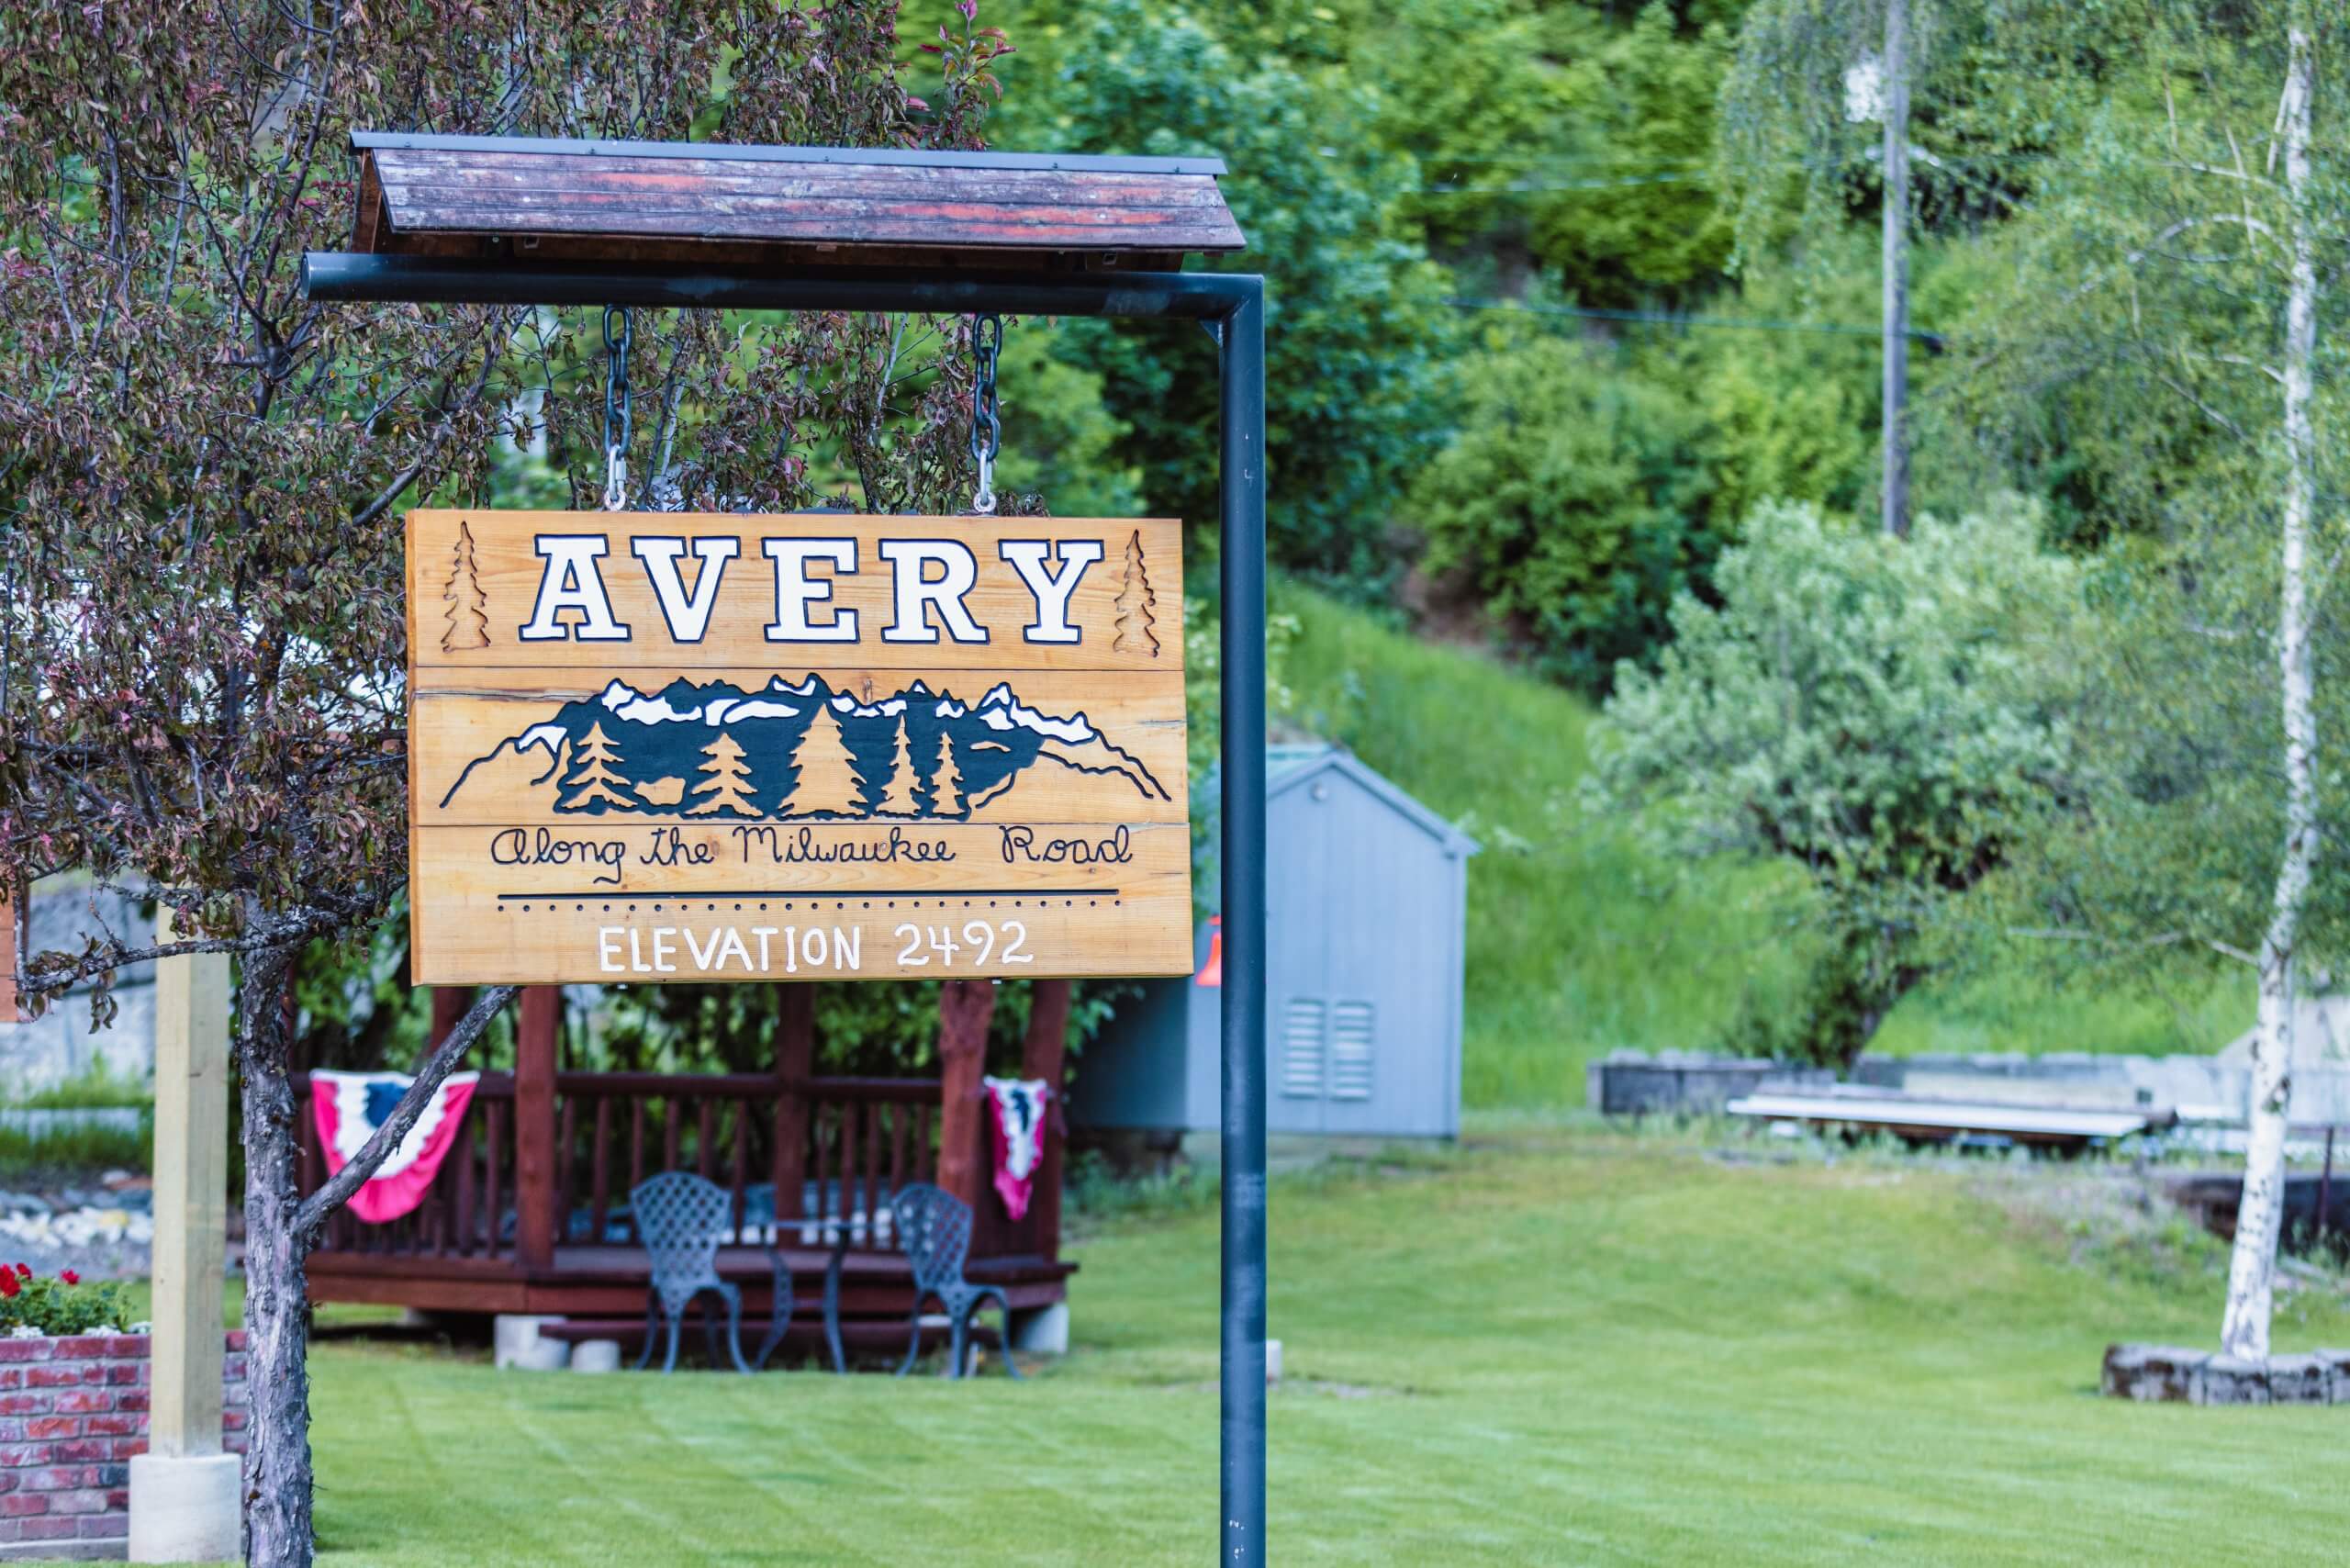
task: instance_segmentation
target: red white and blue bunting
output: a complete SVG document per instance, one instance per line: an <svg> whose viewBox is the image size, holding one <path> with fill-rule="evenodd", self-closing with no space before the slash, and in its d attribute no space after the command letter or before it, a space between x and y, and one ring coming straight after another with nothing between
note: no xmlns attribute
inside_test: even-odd
<svg viewBox="0 0 2350 1568"><path fill-rule="evenodd" d="M350 1202L350 1210L364 1222L381 1225L415 1210L453 1144L479 1077L477 1072L453 1074L439 1087L410 1130ZM339 1172L388 1118L414 1081L410 1076L388 1072L358 1073L320 1070L311 1075L314 1116L330 1173Z"/></svg>
<svg viewBox="0 0 2350 1568"><path fill-rule="evenodd" d="M1044 1080L1017 1080L989 1077L983 1080L990 1114L994 1155L994 1185L1011 1219L1021 1220L1029 1205L1035 1173L1041 1160L1046 1108L1054 1092Z"/></svg>

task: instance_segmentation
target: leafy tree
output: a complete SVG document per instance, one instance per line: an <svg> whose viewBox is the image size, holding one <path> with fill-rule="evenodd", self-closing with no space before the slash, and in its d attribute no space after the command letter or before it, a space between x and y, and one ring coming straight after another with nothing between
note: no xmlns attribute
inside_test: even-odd
<svg viewBox="0 0 2350 1568"><path fill-rule="evenodd" d="M2081 428L2085 532L2109 541L2098 566L2099 610L2082 732L2099 767L2092 788L2057 801L2017 832L2032 851L2008 893L2010 922L2068 962L2145 978L2205 955L2242 961L2257 976L2258 1000L2246 1169L2221 1338L2230 1354L2266 1355L2283 1192L2283 1150L2302 997L2345 949L2350 884L2326 831L2346 804L2325 741L2344 724L2344 631L2333 601L2349 476L2337 438L2345 406L2336 375L2344 311L2326 274L2339 272L2350 179L2342 104L2317 64L2350 42L2341 10L2285 0L2213 14L2187 6L2149 7L2125 38L2149 76L2097 114L2075 157L2043 174L2035 209L2012 226L1997 289L1978 313L1980 374L1961 387L1975 428L2043 458L2053 414Z"/></svg>
<svg viewBox="0 0 2350 1568"><path fill-rule="evenodd" d="M1807 1013L1774 1026L1763 1043L1818 1060L1849 1066L1896 1002L1928 972L1923 936L1933 918L2008 857L1998 818L2020 798L2068 790L2071 762L2056 639L2079 603L2078 569L2039 546L2036 519L2009 508L1948 524L1923 518L1908 543L1832 527L1813 508L1773 506L1748 521L1746 543L1724 554L1716 570L1718 609L1684 594L1673 608L1673 637L1654 673L1625 665L1595 737L1596 804L1639 813L1664 846L1688 855L1759 854L1794 860L1814 882L1830 929Z"/></svg>
<svg viewBox="0 0 2350 1568"><path fill-rule="evenodd" d="M312 1194L299 1193L285 994L296 958L315 941L364 935L406 881L401 506L420 500L480 501L515 423L576 502L601 489L599 353L582 312L317 305L297 286L302 253L348 241L348 134L357 129L941 147L976 146L986 99L967 50L926 106L900 79L894 6L668 8L644 5L281 6L248 0L117 7L29 0L0 15L0 230L7 235L0 318L0 888L71 868L173 906L185 940L30 956L19 979L36 1003L135 961L201 950L236 953L253 1426L244 1483L250 1561L260 1568L308 1564L312 1553L304 1260L326 1219L370 1176L512 991L487 989L368 1147ZM965 481L968 384L959 322L834 316L733 320L688 312L637 327L645 485L691 503L790 510L819 499L811 457L853 474L874 509L946 510Z"/></svg>
<svg viewBox="0 0 2350 1568"><path fill-rule="evenodd" d="M1442 272L1428 263L1400 204L1421 182L1414 161L1380 150L1362 95L1342 81L1308 76L1281 60L1237 56L1194 12L1140 0L1110 0L1069 25L1041 59L1032 46L1023 69L1033 74L1063 62L1046 102L1009 106L1010 137L1038 147L1168 156L1221 154L1233 172L1222 184L1249 246L1230 266L1268 274L1268 439L1270 551L1277 560L1318 577L1368 580L1386 570L1383 533L1399 480L1442 441L1437 371L1455 330ZM1138 473L1145 505L1199 526L1220 514L1214 466L1201 454L1216 423L1218 387L1214 357L1181 334L1125 332L1101 321L1071 321L1055 334L1055 355L1100 377L1105 407L1120 432L1111 450Z"/></svg>

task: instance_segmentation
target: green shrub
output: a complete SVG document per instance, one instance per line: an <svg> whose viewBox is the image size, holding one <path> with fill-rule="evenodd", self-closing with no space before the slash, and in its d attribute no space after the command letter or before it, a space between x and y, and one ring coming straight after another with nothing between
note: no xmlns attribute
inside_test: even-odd
<svg viewBox="0 0 2350 1568"><path fill-rule="evenodd" d="M1428 466L1412 492L1411 514L1427 534L1428 568L1464 580L1505 630L1553 673L1585 690L1604 689L1617 660L1644 657L1664 638L1674 597L1702 583L1725 542L1715 521L1713 476L1701 453L1704 416L1684 398L1577 342L1547 339L1477 359L1462 368L1463 431Z"/></svg>

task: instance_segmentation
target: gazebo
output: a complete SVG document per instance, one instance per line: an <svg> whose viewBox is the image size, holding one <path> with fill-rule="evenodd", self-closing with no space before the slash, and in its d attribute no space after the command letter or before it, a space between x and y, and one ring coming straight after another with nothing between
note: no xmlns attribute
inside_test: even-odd
<svg viewBox="0 0 2350 1568"><path fill-rule="evenodd" d="M860 308L1024 309L1197 317L1220 334L1258 299L1255 279L1178 277L1187 255L1240 250L1244 242L1217 187L1218 160L355 134L357 205L349 252L308 256L305 282L314 297ZM619 1321L642 1313L648 1270L626 1213L629 1189L663 1170L694 1170L732 1194L733 1234L719 1267L744 1285L748 1318L767 1311L765 1245L780 1245L799 1273L823 1269L836 1234L849 1237L840 1306L853 1344L859 1318L903 1322L911 1290L906 1268L874 1224L888 1192L905 1181L935 1181L976 1213L969 1276L1005 1288L1016 1311L1060 1302L1072 1267L1059 1258L1061 1134L1054 1117L1030 1209L1013 1222L992 1194L980 1081L993 991L987 980L949 980L943 991L936 1079L818 1077L810 992L789 984L773 1070L736 1075L583 1072L559 1059L559 996L547 987L522 993L515 1071L483 1074L453 1150L415 1212L382 1226L337 1215L308 1265L313 1300ZM1262 520L1258 339L1226 348L1247 353L1248 401L1227 413L1227 470L1237 430L1248 467L1227 476L1247 561ZM1069 997L1067 980L1038 980L1022 1075L1061 1083ZM436 1037L462 1014L470 993L444 989L433 996ZM306 1186L326 1177L314 1129L302 1146ZM1260 1315L1229 1331L1261 1339Z"/></svg>

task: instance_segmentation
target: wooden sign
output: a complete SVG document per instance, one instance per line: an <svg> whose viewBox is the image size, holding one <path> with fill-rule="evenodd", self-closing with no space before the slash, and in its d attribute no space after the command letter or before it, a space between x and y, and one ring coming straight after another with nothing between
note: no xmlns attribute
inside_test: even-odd
<svg viewBox="0 0 2350 1568"><path fill-rule="evenodd" d="M417 983L682 983L989 976L1152 975L1186 973L1192 953L1179 525L1171 521L422 510L408 518L411 963Z"/></svg>

